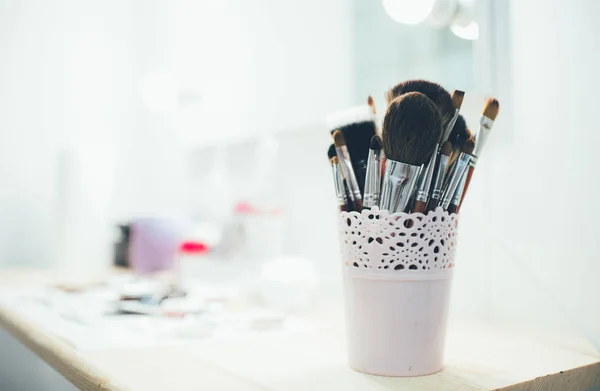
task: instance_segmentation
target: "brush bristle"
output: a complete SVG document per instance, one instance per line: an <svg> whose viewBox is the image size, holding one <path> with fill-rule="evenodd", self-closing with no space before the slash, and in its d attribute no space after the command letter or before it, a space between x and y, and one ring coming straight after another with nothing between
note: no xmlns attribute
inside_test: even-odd
<svg viewBox="0 0 600 391"><path fill-rule="evenodd" d="M337 156L334 144L331 144L328 150L328 158L331 159L336 156Z"/></svg>
<svg viewBox="0 0 600 391"><path fill-rule="evenodd" d="M452 143L454 147L458 147L462 145L467 138L469 138L466 133L467 129L467 125L465 120L462 115L459 115L454 126L452 131L448 139Z"/></svg>
<svg viewBox="0 0 600 391"><path fill-rule="evenodd" d="M495 120L499 112L499 102L497 99L493 98L489 98L486 102L486 103L483 110L483 115L493 121Z"/></svg>
<svg viewBox="0 0 600 391"><path fill-rule="evenodd" d="M378 151L382 149L382 142L380 137L376 135L371 138L371 139L369 148L372 150Z"/></svg>
<svg viewBox="0 0 600 391"><path fill-rule="evenodd" d="M434 103L424 94L417 92L408 92L391 101L384 118L382 133L382 145L387 158L396 161L412 165L421 165L425 163L433 151L442 131L442 124L439 111Z"/></svg>
<svg viewBox="0 0 600 391"><path fill-rule="evenodd" d="M465 92L460 90L454 90L451 97L452 102L454 109L458 109L457 110L461 108L464 97Z"/></svg>
<svg viewBox="0 0 600 391"><path fill-rule="evenodd" d="M452 144L449 140L443 143L441 150L441 154L445 155L446 156L450 156L451 152L452 154L453 148Z"/></svg>
<svg viewBox="0 0 600 391"><path fill-rule="evenodd" d="M373 97L369 95L368 98L367 103L368 105L371 109L373 114L376 114L376 110L375 103Z"/></svg>
<svg viewBox="0 0 600 391"><path fill-rule="evenodd" d="M343 135L341 131L339 130L335 130L333 134L334 143L336 148L338 148L346 145L346 143Z"/></svg>
<svg viewBox="0 0 600 391"><path fill-rule="evenodd" d="M328 128L332 133L336 130L351 125L365 122L374 121L374 116L371 108L367 105L361 105L337 111L329 114L326 118L326 123Z"/></svg>
<svg viewBox="0 0 600 391"><path fill-rule="evenodd" d="M352 157L353 163L357 163L368 158L370 138L376 134L376 125L374 121L374 115L369 106L365 105L339 111L328 116L328 125L332 133L336 130L341 130L347 146L349 153Z"/></svg>
<svg viewBox="0 0 600 391"><path fill-rule="evenodd" d="M467 154L472 155L475 145L475 140L472 138L468 138L470 139L467 139L461 149L461 152L463 152Z"/></svg>
<svg viewBox="0 0 600 391"><path fill-rule="evenodd" d="M437 107L440 113L442 124L445 126L454 115L455 110L453 104L450 94L441 85L423 80L410 80L398 84L388 91L388 101L390 102L397 97L409 92L419 92L427 96Z"/></svg>

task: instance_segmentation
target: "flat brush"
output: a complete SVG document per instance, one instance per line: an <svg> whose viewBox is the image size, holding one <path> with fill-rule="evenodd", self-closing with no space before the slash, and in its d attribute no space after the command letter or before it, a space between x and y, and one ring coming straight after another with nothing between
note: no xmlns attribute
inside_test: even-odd
<svg viewBox="0 0 600 391"><path fill-rule="evenodd" d="M376 135L380 136L381 134L381 130L380 121L377 116L377 112L375 104L373 97L369 95L367 100L367 104L371 109L372 113L374 117L375 125L375 131Z"/></svg>
<svg viewBox="0 0 600 391"><path fill-rule="evenodd" d="M337 156L332 157L329 162L331 163L335 190L338 202L340 212L345 211L349 211L348 202L343 180L339 167L339 161Z"/></svg>
<svg viewBox="0 0 600 391"><path fill-rule="evenodd" d="M421 174L418 181L416 194L414 202L411 206L412 212L425 213L429 197L432 183L434 176L437 172L439 170L438 165L439 160L438 157L441 153L439 139L434 148L434 152L427 163L422 170Z"/></svg>
<svg viewBox="0 0 600 391"><path fill-rule="evenodd" d="M424 80L409 80L398 84L390 89L387 94L387 99L389 104L394 99L406 93L413 92L420 92L429 98L435 105L438 109L441 117L442 125L444 128L455 115L455 110L452 99L448 91L438 84Z"/></svg>
<svg viewBox="0 0 600 391"><path fill-rule="evenodd" d="M483 112L479 123L479 127L475 137L475 148L473 153L477 157L479 157L489 134L493 126L495 120L499 112L499 101L494 98L489 98L486 102L484 106Z"/></svg>
<svg viewBox="0 0 600 391"><path fill-rule="evenodd" d="M459 115L452 131L448 139L452 144L453 148L453 152L451 155L449 166L450 167L458 157L461 149L467 139L470 138L471 134L467 127L466 121L462 115Z"/></svg>
<svg viewBox="0 0 600 391"><path fill-rule="evenodd" d="M349 194L350 194L346 180L342 177L341 170L339 167L339 158L338 163L337 170L341 178L342 184L341 188L343 197L346 202L346 210L348 211L355 210L352 202L350 199ZM336 149L334 144L331 144L328 150L328 157L330 162L332 157L337 157Z"/></svg>
<svg viewBox="0 0 600 391"><path fill-rule="evenodd" d="M452 198L447 210L450 214L459 212L459 208L461 201L462 195L464 194L465 184L466 183L468 170L465 174L463 174L455 192Z"/></svg>
<svg viewBox="0 0 600 391"><path fill-rule="evenodd" d="M441 206L444 210L448 210L453 197L462 179L466 172L475 146L473 139L468 139L465 144L453 170L449 175L446 188L444 190L444 194L442 198Z"/></svg>
<svg viewBox="0 0 600 391"><path fill-rule="evenodd" d="M427 210L435 210L441 201L443 193L443 189L444 179L449 162L452 151L452 144L450 141L446 141L442 146L440 155L439 160L438 169L434 178L433 184L433 188L429 202L427 205Z"/></svg>
<svg viewBox="0 0 600 391"><path fill-rule="evenodd" d="M484 106L483 112L480 121L479 127L475 139L475 147L468 171L467 171L464 188L461 195L460 201L458 205L460 206L468 189L477 161L481 154L482 149L493 126L495 120L499 112L499 101L494 98L489 98Z"/></svg>
<svg viewBox="0 0 600 391"><path fill-rule="evenodd" d="M459 90L455 90L452 94L451 99L454 110L453 116L444 128L442 139L442 143L448 140L451 133L458 119L460 110L464 97L464 91Z"/></svg>
<svg viewBox="0 0 600 391"><path fill-rule="evenodd" d="M382 144L386 159L386 167L382 187L380 209L394 213L404 211L413 192L421 166L425 164L435 150L435 146L443 129L439 111L434 103L424 94L417 92L410 92L393 99L390 103L384 118L382 130Z"/></svg>
<svg viewBox="0 0 600 391"><path fill-rule="evenodd" d="M364 193L363 206L365 208L371 208L374 206L379 206L381 182L381 168L382 146L381 138L376 135L372 137L371 142L370 142Z"/></svg>
<svg viewBox="0 0 600 391"><path fill-rule="evenodd" d="M475 144L474 138L471 133L467 128L466 133L468 136L468 138L464 140L460 141L460 144L457 149L455 148L450 158L449 165L447 169L446 178L444 182L443 188L445 189L447 187L449 179L455 171L458 159L461 154L463 149L464 149L467 142Z"/></svg>
<svg viewBox="0 0 600 391"><path fill-rule="evenodd" d="M344 137L340 130L336 130L333 134L333 137L337 155L339 162L339 167L342 175L345 180L349 190L349 195L354 207L353 209L359 212L363 209L362 201L362 197L352 164L350 154L346 145Z"/></svg>
<svg viewBox="0 0 600 391"><path fill-rule="evenodd" d="M339 162L334 144L331 144L328 150L328 158L331 164L334 184L334 188L336 193L337 198L340 212L343 211L349 211L348 199L343 178L340 171L339 166Z"/></svg>
<svg viewBox="0 0 600 391"><path fill-rule="evenodd" d="M376 115L376 108L375 103L373 97L369 95L367 101L368 106L370 107L373 114L374 115Z"/></svg>
<svg viewBox="0 0 600 391"><path fill-rule="evenodd" d="M351 163L353 167L359 188L362 192L364 185L369 147L370 140L376 133L376 120L371 107L367 105L362 105L332 113L327 118L327 123L332 135L335 130L340 130L345 140L347 148L352 159Z"/></svg>

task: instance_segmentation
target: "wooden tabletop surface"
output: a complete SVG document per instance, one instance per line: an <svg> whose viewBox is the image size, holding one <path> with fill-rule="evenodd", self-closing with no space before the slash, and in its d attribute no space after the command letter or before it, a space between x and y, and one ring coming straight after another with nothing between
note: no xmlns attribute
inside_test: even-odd
<svg viewBox="0 0 600 391"><path fill-rule="evenodd" d="M386 391L481 391L485 390L522 391L581 391L600 386L600 356L584 343L552 339L537 340L528 335L501 330L488 326L454 326L449 329L444 371L437 374L414 378L391 378L366 375L352 371L346 365L343 335L334 329L294 336L273 336L266 333L260 337L235 340L200 340L177 346L117 349L101 349L85 350L77 349L68 341L68 337L49 333L42 325L29 322L16 310L0 306L0 325L81 390L147 391L196 391L203 390L278 391L335 390ZM38 286L55 281L57 277L46 271L0 271L0 283L4 287Z"/></svg>

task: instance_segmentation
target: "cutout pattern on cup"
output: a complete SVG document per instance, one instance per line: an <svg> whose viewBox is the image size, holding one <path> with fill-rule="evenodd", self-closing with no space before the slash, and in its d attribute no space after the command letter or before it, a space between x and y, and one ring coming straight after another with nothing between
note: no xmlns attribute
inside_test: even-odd
<svg viewBox="0 0 600 391"><path fill-rule="evenodd" d="M386 211L381 211L376 207L362 212L342 212L340 216L341 245L343 258L346 265L361 268L376 269L392 273L422 271L436 271L448 269L453 267L458 225L458 216L447 212L439 208L426 214L418 213L396 213L391 215Z"/></svg>

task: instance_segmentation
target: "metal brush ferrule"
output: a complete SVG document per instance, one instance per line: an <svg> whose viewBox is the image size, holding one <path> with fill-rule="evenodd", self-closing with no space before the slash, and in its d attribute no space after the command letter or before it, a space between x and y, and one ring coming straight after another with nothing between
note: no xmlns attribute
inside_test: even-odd
<svg viewBox="0 0 600 391"><path fill-rule="evenodd" d="M380 210L387 210L391 213L403 212L407 205L414 188L419 174L420 166L411 165L400 162L387 159L381 196Z"/></svg>
<svg viewBox="0 0 600 391"><path fill-rule="evenodd" d="M465 186L466 185L467 175L468 170L465 170L465 172L462 176L460 181L457 187L451 200L450 204L458 206L460 203Z"/></svg>
<svg viewBox="0 0 600 391"><path fill-rule="evenodd" d="M349 191L350 198L352 201L361 200L362 198L360 190L354 171L350 158L348 150L346 146L342 146L335 149L338 157L339 165L341 172L343 177L346 181Z"/></svg>
<svg viewBox="0 0 600 391"><path fill-rule="evenodd" d="M449 179L443 195L441 205L444 210L448 209L455 192L462 178L469 166L471 156L462 152L456 162L456 166L451 175Z"/></svg>
<svg viewBox="0 0 600 391"><path fill-rule="evenodd" d="M339 205L342 206L347 204L347 199L346 192L344 187L343 178L339 167L339 163L332 164L332 170L335 190Z"/></svg>
<svg viewBox="0 0 600 391"><path fill-rule="evenodd" d="M381 183L381 162L382 150L375 150L369 149L367 164L366 178L365 181L363 203L363 207L370 208L374 206L379 206Z"/></svg>
<svg viewBox="0 0 600 391"><path fill-rule="evenodd" d="M455 113L446 126L443 131L442 139L442 143L448 140L449 137L459 116L459 109L455 109Z"/></svg>
<svg viewBox="0 0 600 391"><path fill-rule="evenodd" d="M433 188L431 198L434 199L441 199L443 194L443 185L446 169L447 169L450 157L446 155L441 154L440 156L438 168L435 177L433 181Z"/></svg>
<svg viewBox="0 0 600 391"><path fill-rule="evenodd" d="M425 167L419 179L419 182L417 188L416 201L426 202L428 201L434 172L436 165L439 147L439 144L437 144L431 157L428 163Z"/></svg>
<svg viewBox="0 0 600 391"><path fill-rule="evenodd" d="M473 153L474 156L479 157L485 143L493 126L494 121L487 117L482 114L480 121L479 127L475 137L475 147Z"/></svg>

